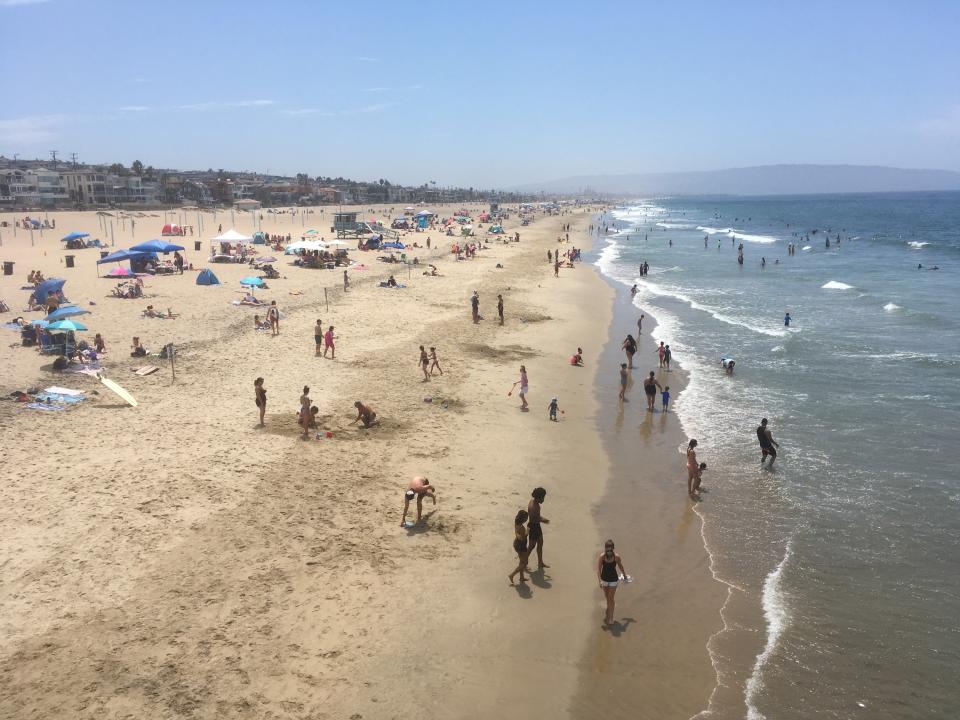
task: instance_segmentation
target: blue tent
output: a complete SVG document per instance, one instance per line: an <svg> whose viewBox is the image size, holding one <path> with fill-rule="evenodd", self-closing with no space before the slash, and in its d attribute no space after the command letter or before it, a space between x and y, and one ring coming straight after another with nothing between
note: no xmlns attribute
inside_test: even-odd
<svg viewBox="0 0 960 720"><path fill-rule="evenodd" d="M145 255L148 253L123 249L114 252L104 257L97 260L97 264L101 264L113 262L118 262Z"/></svg>
<svg viewBox="0 0 960 720"><path fill-rule="evenodd" d="M178 250L182 251L185 247L162 240L154 239L131 247L130 250L133 251L155 253L167 253Z"/></svg>
<svg viewBox="0 0 960 720"><path fill-rule="evenodd" d="M208 268L203 270L197 275L196 282L197 285L219 285L220 281L211 270Z"/></svg>
<svg viewBox="0 0 960 720"><path fill-rule="evenodd" d="M398 241L389 242L383 243L382 247L392 249L405 249L404 244Z"/></svg>
<svg viewBox="0 0 960 720"><path fill-rule="evenodd" d="M253 244L257 244L259 245L266 244L266 237L265 233L261 231L256 231L253 236Z"/></svg>
<svg viewBox="0 0 960 720"><path fill-rule="evenodd" d="M56 293L61 292L66 280L62 279L51 278L44 281L37 285L30 297L31 302L41 303L45 302L50 292Z"/></svg>

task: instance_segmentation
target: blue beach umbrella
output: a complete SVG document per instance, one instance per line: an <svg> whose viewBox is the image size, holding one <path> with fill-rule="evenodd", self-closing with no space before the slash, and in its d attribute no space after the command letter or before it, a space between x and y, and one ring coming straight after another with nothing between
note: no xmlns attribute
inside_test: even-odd
<svg viewBox="0 0 960 720"><path fill-rule="evenodd" d="M90 311L87 310L75 305L63 305L46 316L45 320L49 322L53 322L71 317L89 313Z"/></svg>
<svg viewBox="0 0 960 720"><path fill-rule="evenodd" d="M162 240L154 239L149 241L132 246L129 251L140 252L167 253L174 251L181 251L186 249L182 246Z"/></svg>
<svg viewBox="0 0 960 720"><path fill-rule="evenodd" d="M266 284L263 279L259 277L248 276L240 280L240 284L253 287L262 287Z"/></svg>
<svg viewBox="0 0 960 720"><path fill-rule="evenodd" d="M81 323L69 319L65 319L50 323L45 327L49 331L57 331L68 332L85 331L89 329Z"/></svg>
<svg viewBox="0 0 960 720"><path fill-rule="evenodd" d="M31 320L29 324L38 327L42 328L46 328L49 324L47 320L41 319L35 319Z"/></svg>
<svg viewBox="0 0 960 720"><path fill-rule="evenodd" d="M60 240L65 241L69 241L82 238L90 236L89 234L84 232L71 232Z"/></svg>

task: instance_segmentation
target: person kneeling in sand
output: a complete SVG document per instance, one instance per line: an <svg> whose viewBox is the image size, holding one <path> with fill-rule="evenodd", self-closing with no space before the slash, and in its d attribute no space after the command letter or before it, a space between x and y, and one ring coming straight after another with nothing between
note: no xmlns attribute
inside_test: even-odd
<svg viewBox="0 0 960 720"><path fill-rule="evenodd" d="M362 421L364 428L369 428L378 423L376 412L370 407L365 405L360 401L355 401L354 406L358 411L358 416L352 421L351 425L359 421Z"/></svg>
<svg viewBox="0 0 960 720"><path fill-rule="evenodd" d="M417 514L416 523L420 523L422 516L422 503L424 496L429 495L434 505L436 505L435 487L431 484L427 478L420 476L416 476L410 482L404 496L404 505L400 526L406 526L406 518L411 500L416 499L416 504Z"/></svg>

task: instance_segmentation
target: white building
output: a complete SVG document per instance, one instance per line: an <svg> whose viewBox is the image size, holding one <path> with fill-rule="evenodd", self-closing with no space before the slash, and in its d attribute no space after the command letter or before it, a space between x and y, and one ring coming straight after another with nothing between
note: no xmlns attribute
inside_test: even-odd
<svg viewBox="0 0 960 720"><path fill-rule="evenodd" d="M31 170L9 169L0 171L0 202L21 207L50 207L65 203L69 198L60 173L42 168L29 169Z"/></svg>

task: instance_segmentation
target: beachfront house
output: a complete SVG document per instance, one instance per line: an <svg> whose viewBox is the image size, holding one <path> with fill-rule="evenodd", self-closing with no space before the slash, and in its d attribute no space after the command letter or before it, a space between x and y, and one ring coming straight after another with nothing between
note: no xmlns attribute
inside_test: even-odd
<svg viewBox="0 0 960 720"><path fill-rule="evenodd" d="M16 207L52 207L66 202L69 198L60 173L42 168L34 168L29 170L9 169L0 171L0 202Z"/></svg>
<svg viewBox="0 0 960 720"><path fill-rule="evenodd" d="M75 203L79 205L107 205L107 177L104 173L88 170L79 171L70 171L62 173L68 196Z"/></svg>

